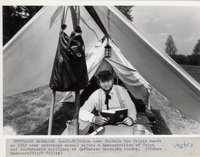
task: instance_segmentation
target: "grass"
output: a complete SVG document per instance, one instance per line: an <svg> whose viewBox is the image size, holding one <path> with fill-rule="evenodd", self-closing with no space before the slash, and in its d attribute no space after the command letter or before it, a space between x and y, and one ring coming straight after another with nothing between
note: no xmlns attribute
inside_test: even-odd
<svg viewBox="0 0 200 157"><path fill-rule="evenodd" d="M162 126L165 126L159 129L158 129L161 134L170 134L170 132L174 135L181 135L200 134L200 124L195 121L184 115L179 113L179 112L175 107L171 105L169 101L157 91L154 88L150 99L151 100L151 104L152 110L156 115L157 120L155 120L159 123L156 125L159 125L163 123L161 119L161 121L159 120L160 118L163 119L166 126L164 125ZM158 111L158 115L157 113Z"/></svg>
<svg viewBox="0 0 200 157"><path fill-rule="evenodd" d="M200 83L200 66L196 66L190 65L191 66L185 65L181 65L181 67L191 75L196 81Z"/></svg>
<svg viewBox="0 0 200 157"><path fill-rule="evenodd" d="M182 114L180 114L178 110L162 95L155 89L154 88L150 97L151 104L152 110L156 115L157 119L158 117L157 121L159 122L158 125L161 125L162 123L162 119L160 122L158 119L161 118L163 119L166 124L167 128L165 128L165 124L163 128L157 129L158 130L164 134L170 134L170 132L174 135L183 135L188 134L186 135L195 134L200 134L200 124L197 122ZM200 83L200 66L195 66L181 65L196 81ZM171 131L169 132L168 133L168 128ZM160 113L160 117L159 115Z"/></svg>
<svg viewBox="0 0 200 157"><path fill-rule="evenodd" d="M51 103L51 90L47 87L49 86L44 86L34 90L8 97L5 98L3 104L4 104L3 109L3 125L6 127L10 127L14 129L18 135L23 135L33 133L33 130L39 130L37 129L45 126L43 125L48 122ZM58 92L56 99L55 110L55 111L59 110L61 105L59 102L63 97L65 93ZM45 133L42 134L46 134L46 131Z"/></svg>
<svg viewBox="0 0 200 157"><path fill-rule="evenodd" d="M3 103L3 119L4 133L9 135L13 134L22 135L47 135L48 127L48 122L52 96L51 91L47 85L27 92L4 98ZM154 134L171 134L175 135L180 134L200 134L200 124L193 120L179 113L170 103L170 102L155 89L153 89L150 99L152 106L152 110L156 116L156 124L153 129ZM63 104L59 102L65 94L61 92L57 92L56 96L56 100L54 118L52 132L53 135L59 135L63 132L66 127L66 121L72 118L74 111L74 104L72 103ZM200 83L200 66L187 66L183 65L182 67L190 74Z"/></svg>

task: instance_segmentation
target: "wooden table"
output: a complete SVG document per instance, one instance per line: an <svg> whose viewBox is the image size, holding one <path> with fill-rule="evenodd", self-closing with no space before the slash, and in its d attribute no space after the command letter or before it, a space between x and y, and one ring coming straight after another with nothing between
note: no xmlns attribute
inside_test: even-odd
<svg viewBox="0 0 200 157"><path fill-rule="evenodd" d="M119 124L117 125L105 125L103 130L96 135L133 135L133 126L127 126L123 124ZM89 130L91 126L92 126L95 131L99 126L80 120L79 127L79 135L86 135L86 134ZM137 124L141 124L145 126L149 133L152 134L151 125L147 124L150 123L150 122L146 116L142 113L137 113ZM65 129L65 131L61 134L63 135L67 135L67 129Z"/></svg>

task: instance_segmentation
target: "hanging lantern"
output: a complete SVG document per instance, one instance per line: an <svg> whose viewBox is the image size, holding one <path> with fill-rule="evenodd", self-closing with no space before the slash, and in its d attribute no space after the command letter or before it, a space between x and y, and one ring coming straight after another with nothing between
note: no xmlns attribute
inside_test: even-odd
<svg viewBox="0 0 200 157"><path fill-rule="evenodd" d="M110 47L109 42L106 43L108 44L104 47L105 49L105 56L106 58L110 58L111 56L111 45ZM107 40L108 40L108 39L107 38Z"/></svg>

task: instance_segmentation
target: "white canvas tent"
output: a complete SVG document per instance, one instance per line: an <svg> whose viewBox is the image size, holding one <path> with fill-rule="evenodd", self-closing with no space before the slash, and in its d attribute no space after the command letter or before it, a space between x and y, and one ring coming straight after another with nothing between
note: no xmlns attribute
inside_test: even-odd
<svg viewBox="0 0 200 157"><path fill-rule="evenodd" d="M89 51L89 57L86 61L88 71L89 81L95 74L96 78L98 73L101 70L108 70L112 71L112 69L114 70L114 74L118 75L116 77L120 79L129 91L132 96L136 99L140 99L147 103L150 92L150 88L151 88L149 84L138 72L130 63L125 57L116 45L111 41L109 42L112 49L111 57L107 58L105 58L104 48L106 45L106 41L102 42L104 43L98 43L99 46L96 46ZM75 100L75 96L73 92L67 92L65 98L60 102L74 102Z"/></svg>
<svg viewBox="0 0 200 157"><path fill-rule="evenodd" d="M178 110L197 121L200 122L200 85L178 65L164 52L157 47L128 20L114 7L100 6L88 7L90 6L81 6L81 21L80 25L83 31L83 37L86 48L86 52L98 42L107 33L123 53L126 58L128 59L132 66L136 68L143 77L172 103ZM40 12L17 33L11 41L4 46L3 53L3 87L4 96L7 96L19 93L42 86L49 82L57 45L60 26L62 7L48 6L43 8ZM70 34L73 29L70 13L68 11L66 33Z"/></svg>

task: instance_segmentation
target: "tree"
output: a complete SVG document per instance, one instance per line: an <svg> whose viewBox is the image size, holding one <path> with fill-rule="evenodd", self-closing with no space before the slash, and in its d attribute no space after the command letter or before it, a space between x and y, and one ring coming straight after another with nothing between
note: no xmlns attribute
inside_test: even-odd
<svg viewBox="0 0 200 157"><path fill-rule="evenodd" d="M165 44L166 46L165 52L170 56L171 56L171 57L177 53L177 49L174 41L172 36L170 34Z"/></svg>
<svg viewBox="0 0 200 157"><path fill-rule="evenodd" d="M42 7L43 6L3 6L3 45L4 45L21 29ZM114 6L119 10L131 21L133 20L133 18L130 13L131 13L131 8L134 6Z"/></svg>
<svg viewBox="0 0 200 157"><path fill-rule="evenodd" d="M193 50L193 55L195 55L199 54L200 56L200 39L199 39L195 46Z"/></svg>
<svg viewBox="0 0 200 157"><path fill-rule="evenodd" d="M3 6L3 45L5 45L20 29L35 15L42 6Z"/></svg>
<svg viewBox="0 0 200 157"><path fill-rule="evenodd" d="M200 65L200 54L196 54L194 55L190 55L186 56L189 58L189 65Z"/></svg>
<svg viewBox="0 0 200 157"><path fill-rule="evenodd" d="M190 58L184 55L180 54L178 55L174 55L173 54L172 59L178 63L179 64L187 64L185 65L189 64L190 60Z"/></svg>
<svg viewBox="0 0 200 157"><path fill-rule="evenodd" d="M131 10L133 6L115 6L118 10L124 14L130 21L133 21L133 18L131 14L130 14L132 10Z"/></svg>

